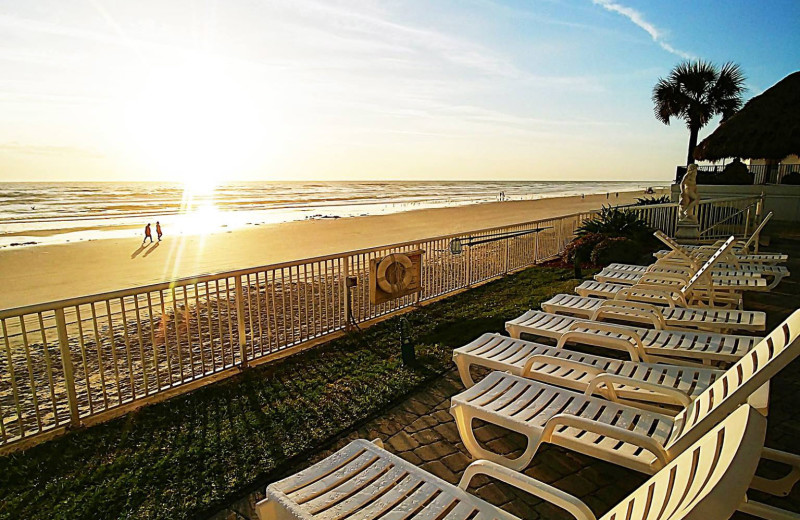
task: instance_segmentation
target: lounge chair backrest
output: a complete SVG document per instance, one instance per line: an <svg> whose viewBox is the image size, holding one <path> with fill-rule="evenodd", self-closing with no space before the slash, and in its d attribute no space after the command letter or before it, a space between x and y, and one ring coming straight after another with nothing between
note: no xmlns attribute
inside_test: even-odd
<svg viewBox="0 0 800 520"><path fill-rule="evenodd" d="M766 383L800 354L800 310L797 310L730 368L675 417L675 425L666 446L671 451L680 452L698 439L704 433L743 403L758 389Z"/></svg>
<svg viewBox="0 0 800 520"><path fill-rule="evenodd" d="M600 520L624 520L628 519L645 520L704 520L726 518L732 515L743 498L757 467L766 432L766 419L748 405L743 405L658 472L629 496L605 514Z"/></svg>
<svg viewBox="0 0 800 520"><path fill-rule="evenodd" d="M711 270L714 265L719 262L721 257L729 252L732 248L735 240L735 236L730 236L724 243L703 265L681 289L681 293L685 295L702 276Z"/></svg>
<svg viewBox="0 0 800 520"><path fill-rule="evenodd" d="M673 239L661 231L657 229L654 233L655 237L660 240L671 249L674 250L682 251L683 247Z"/></svg>
<svg viewBox="0 0 800 520"><path fill-rule="evenodd" d="M756 241L760 233L763 229L767 223L773 216L773 212L771 210L762 220L742 247L741 251L746 254L755 239Z"/></svg>

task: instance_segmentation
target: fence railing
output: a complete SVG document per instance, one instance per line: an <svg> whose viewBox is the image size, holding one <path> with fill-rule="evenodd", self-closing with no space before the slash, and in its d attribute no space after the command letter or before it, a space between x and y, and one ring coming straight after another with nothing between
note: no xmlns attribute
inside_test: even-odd
<svg viewBox="0 0 800 520"><path fill-rule="evenodd" d="M368 322L462 290L557 256L572 238L575 230L593 211L566 216L252 268L207 275L19 308L0 310L0 453L37 443L73 427L104 421L148 402L154 402L234 374L251 364L272 360L296 349L328 340L350 328L348 321ZM369 263L391 253L413 251L423 249L422 292L374 306L369 300ZM698 214L708 239L729 234L743 235L750 229L759 198L702 200ZM673 235L677 216L677 203L627 207L653 227ZM449 248L454 238L467 245L458 255ZM347 278L355 278L356 286L348 288Z"/></svg>
<svg viewBox="0 0 800 520"><path fill-rule="evenodd" d="M760 195L753 197L732 197L701 200L698 205L697 212L701 238L710 240L734 235L740 237L747 235L755 226L762 213L763 199ZM624 209L634 213L651 227L659 230L671 236L675 235L678 217L679 203L664 203L651 205L635 206L625 206Z"/></svg>
<svg viewBox="0 0 800 520"><path fill-rule="evenodd" d="M0 452L18 449L64 432L67 428L100 422L140 406L237 373L245 366L271 360L299 347L330 339L348 329L348 317L363 322L380 318L423 302L446 296L558 255L572 237L577 226L593 213L579 213L568 216L384 246L333 255L178 280L95 295L0 311ZM368 278L370 261L392 253L423 249L422 292L378 305L370 304ZM464 248L462 254L453 254L448 246L453 239L476 244ZM356 287L346 287L347 277L355 277ZM497 239L498 233L511 233L509 237Z"/></svg>

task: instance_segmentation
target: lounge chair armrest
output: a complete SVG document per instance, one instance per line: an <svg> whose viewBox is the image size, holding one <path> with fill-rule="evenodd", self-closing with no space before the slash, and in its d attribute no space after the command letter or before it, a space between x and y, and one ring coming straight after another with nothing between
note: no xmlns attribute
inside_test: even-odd
<svg viewBox="0 0 800 520"><path fill-rule="evenodd" d="M683 293L673 287L653 284L639 283L629 288L624 288L617 293L617 297L621 299L631 299L630 293L634 293L638 290L651 293L653 297L659 297L665 300L671 306L679 305L682 307L687 307L688 303Z"/></svg>
<svg viewBox="0 0 800 520"><path fill-rule="evenodd" d="M624 320L629 317L632 316L648 321L655 329L664 329L666 326L663 316L659 309L655 306L642 303L637 304L613 300L605 300L593 313L590 318L591 321L600 321L605 317L615 318Z"/></svg>
<svg viewBox="0 0 800 520"><path fill-rule="evenodd" d="M674 286L680 286L684 285L688 282L689 278L688 276L675 273L669 273L647 272L642 275L639 282L646 283L650 283Z"/></svg>
<svg viewBox="0 0 800 520"><path fill-rule="evenodd" d="M669 275L671 274L677 277L686 278L690 277L698 270L683 264L673 263L660 264L656 263L650 265L646 270L646 274L662 274ZM681 271L679 272L672 272L674 271Z"/></svg>
<svg viewBox="0 0 800 520"><path fill-rule="evenodd" d="M624 385L648 390L661 395L669 399L681 407L686 408L690 405L692 401L691 397L681 390L650 382L642 381L623 376L612 374L602 374L595 377L589 384L585 392L586 395L592 395L600 386L606 386L614 402L618 399L614 385Z"/></svg>
<svg viewBox="0 0 800 520"><path fill-rule="evenodd" d="M552 439L556 428L563 426L575 428L632 444L653 454L659 461L658 469L664 466L671 460L671 456L666 448L653 439L642 434L616 426L595 421L587 418L566 414L557 414L550 418L545 425L541 438L541 442L553 443Z"/></svg>
<svg viewBox="0 0 800 520"><path fill-rule="evenodd" d="M577 520L596 520L595 515L587 505L579 499L554 487L519 472L515 471L493 462L485 460L479 460L470 464L466 469L458 485L462 490L467 490L473 477L479 474L494 478L535 496L569 512Z"/></svg>
<svg viewBox="0 0 800 520"><path fill-rule="evenodd" d="M569 341L595 346L617 349L627 351L632 361L649 361L649 357L646 353L641 339L634 330L607 323L587 321L576 321L570 325L566 332L562 334L557 343L556 347L561 348ZM615 334L623 337L614 337L598 334L597 332Z"/></svg>
<svg viewBox="0 0 800 520"><path fill-rule="evenodd" d="M532 370L532 365L537 362L561 366L561 367L584 371L595 376L605 373L598 367L589 364L553 356L543 355L533 355L527 359L522 371L522 377L534 379Z"/></svg>

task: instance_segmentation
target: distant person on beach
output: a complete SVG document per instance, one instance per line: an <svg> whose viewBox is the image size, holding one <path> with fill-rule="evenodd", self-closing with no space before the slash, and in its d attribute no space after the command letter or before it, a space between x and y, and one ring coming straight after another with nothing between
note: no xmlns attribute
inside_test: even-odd
<svg viewBox="0 0 800 520"><path fill-rule="evenodd" d="M159 220L156 223L156 231L158 240L160 243L162 236L162 231ZM151 240L152 242L152 237Z"/></svg>
<svg viewBox="0 0 800 520"><path fill-rule="evenodd" d="M151 230L151 226L149 222L145 228L144 233L145 235L142 243L143 246L145 242L148 238L152 244L153 240Z"/></svg>
<svg viewBox="0 0 800 520"><path fill-rule="evenodd" d="M619 198L619 194L617 191L615 195L617 199Z"/></svg>

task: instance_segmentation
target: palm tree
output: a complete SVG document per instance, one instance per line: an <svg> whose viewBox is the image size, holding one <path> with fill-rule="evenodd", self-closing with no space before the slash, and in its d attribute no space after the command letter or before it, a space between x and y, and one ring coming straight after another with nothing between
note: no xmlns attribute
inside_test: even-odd
<svg viewBox="0 0 800 520"><path fill-rule="evenodd" d="M653 89L652 98L655 105L654 110L656 118L668 126L672 117L683 118L690 132L687 165L695 162L693 153L697 143L699 130L709 122L716 114L721 114L723 122L735 113L742 105L742 96L745 90L744 83L746 78L737 64L728 62L719 69L712 63L700 60L680 63L674 68L666 79L660 78Z"/></svg>

